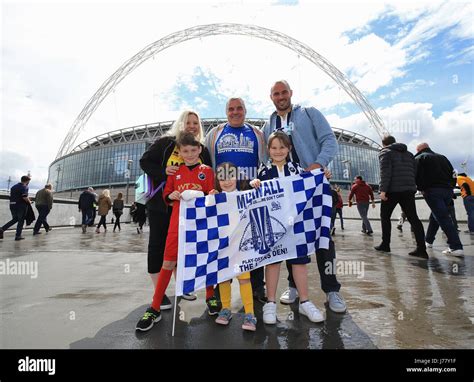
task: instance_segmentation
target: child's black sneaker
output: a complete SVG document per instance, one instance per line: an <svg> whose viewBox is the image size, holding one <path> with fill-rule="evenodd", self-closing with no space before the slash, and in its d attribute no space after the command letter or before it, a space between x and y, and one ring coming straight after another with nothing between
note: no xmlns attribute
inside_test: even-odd
<svg viewBox="0 0 474 382"><path fill-rule="evenodd" d="M172 308L172 304L170 300L169 299L166 294L163 297L162 301L160 305L160 310L170 310Z"/></svg>
<svg viewBox="0 0 474 382"><path fill-rule="evenodd" d="M222 307L222 303L214 296L213 296L206 300L206 302L208 309L208 314L211 316L216 315L221 311Z"/></svg>
<svg viewBox="0 0 474 382"><path fill-rule="evenodd" d="M136 326L136 330L143 331L147 331L151 329L155 323L159 322L161 319L161 313L157 311L151 307L149 307L146 311L142 318L139 321Z"/></svg>

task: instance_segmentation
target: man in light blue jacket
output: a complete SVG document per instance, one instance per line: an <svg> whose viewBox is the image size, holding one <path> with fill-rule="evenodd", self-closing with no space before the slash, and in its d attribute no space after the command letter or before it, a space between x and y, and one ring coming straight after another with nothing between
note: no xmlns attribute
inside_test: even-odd
<svg viewBox="0 0 474 382"><path fill-rule="evenodd" d="M287 81L282 80L274 83L271 89L270 97L276 108L269 120L263 128L265 140L276 130L282 130L288 134L292 142L291 160L299 163L307 171L327 167L338 152L338 146L336 138L327 121L320 111L313 107L305 107L298 105L292 105L291 100L293 93ZM339 292L341 286L337 280L334 272L329 274L325 272L328 262L332 264L335 259L335 252L334 243L331 239L329 250L319 249L316 256L320 275L322 289L326 293L329 307L334 312L342 313L346 311L346 304ZM279 301L285 304L292 304L297 299L297 291L292 275L291 266L287 262L289 287L282 295Z"/></svg>

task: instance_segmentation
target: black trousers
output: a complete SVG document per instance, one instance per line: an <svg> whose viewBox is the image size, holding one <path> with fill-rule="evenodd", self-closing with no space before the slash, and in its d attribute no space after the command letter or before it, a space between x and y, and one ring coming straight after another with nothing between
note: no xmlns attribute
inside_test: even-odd
<svg viewBox="0 0 474 382"><path fill-rule="evenodd" d="M106 215L101 215L99 222L97 226L97 228L98 230L101 226L102 224L104 227L104 229L107 229L106 222Z"/></svg>
<svg viewBox="0 0 474 382"><path fill-rule="evenodd" d="M250 271L250 276L252 288L253 291L261 291L265 284L264 279L264 267L260 267L252 271Z"/></svg>
<svg viewBox="0 0 474 382"><path fill-rule="evenodd" d="M114 226L114 231L118 226L119 230L121 229L120 222L120 218L122 214L121 210L120 212L114 212L114 214L116 218L116 220Z"/></svg>
<svg viewBox="0 0 474 382"><path fill-rule="evenodd" d="M320 278L321 288L325 293L334 292L339 292L341 286L336 277L336 269L335 262L336 254L334 242L330 239L329 249L318 249L316 253L316 257ZM288 276L289 286L293 288L297 288L293 278L292 270L292 266L287 260L286 264L288 271ZM328 268L334 271L327 273L326 270L328 267L328 263L332 265Z"/></svg>
<svg viewBox="0 0 474 382"><path fill-rule="evenodd" d="M170 207L167 212L156 211L148 209L149 234L148 253L148 273L153 274L160 272L163 262L165 246L172 210Z"/></svg>
<svg viewBox="0 0 474 382"><path fill-rule="evenodd" d="M422 249L426 249L425 240L425 234L423 226L417 215L415 200L415 193L411 191L401 192L387 193L388 201L381 201L381 210L380 214L381 218L382 234L382 245L389 246L391 239L391 216L396 205L399 204L406 216L413 230L417 244L417 248Z"/></svg>

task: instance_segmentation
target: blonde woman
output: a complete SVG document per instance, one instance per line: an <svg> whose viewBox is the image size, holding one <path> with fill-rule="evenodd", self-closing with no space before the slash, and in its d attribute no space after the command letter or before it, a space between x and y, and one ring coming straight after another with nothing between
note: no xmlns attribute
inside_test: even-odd
<svg viewBox="0 0 474 382"><path fill-rule="evenodd" d="M176 144L177 140L185 133L192 133L198 141L202 143L204 138L204 134L200 118L197 112L191 110L187 110L182 112L166 134L161 137L145 152L140 160L140 168L152 179L154 188L161 188L146 204L149 228L148 261L148 270L155 290L163 262L165 246L172 208L165 204L162 193L168 176L173 175L184 162L180 156ZM199 163L208 165L212 164L208 150L203 145ZM165 294L161 306L161 310L171 309L172 305ZM196 300L196 295L184 295L183 298L187 300Z"/></svg>
<svg viewBox="0 0 474 382"><path fill-rule="evenodd" d="M99 197L98 204L98 215L100 216L100 220L98 225L96 229L96 233L100 233L100 228L102 224L104 227L104 232L108 231L107 230L106 223L106 217L109 211L112 207L112 201L110 195L110 191L106 188Z"/></svg>

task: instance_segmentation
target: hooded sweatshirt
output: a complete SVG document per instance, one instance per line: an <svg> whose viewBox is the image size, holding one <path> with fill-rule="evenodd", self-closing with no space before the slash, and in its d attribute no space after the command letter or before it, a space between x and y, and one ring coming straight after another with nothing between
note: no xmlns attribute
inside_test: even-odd
<svg viewBox="0 0 474 382"><path fill-rule="evenodd" d="M374 196L372 188L364 181L357 179L353 185L352 185L348 200L351 201L353 196L355 195L357 204L358 203L367 203L371 200L374 201Z"/></svg>

